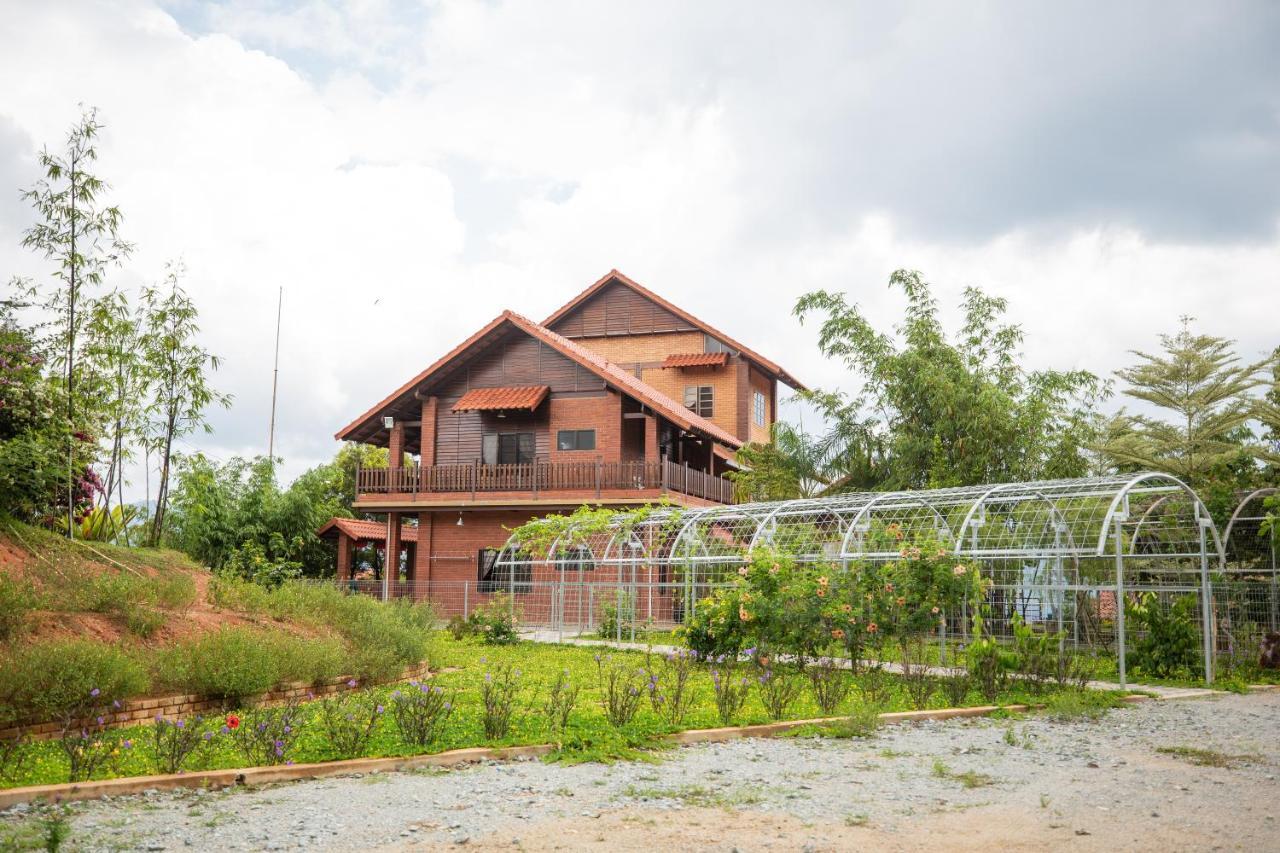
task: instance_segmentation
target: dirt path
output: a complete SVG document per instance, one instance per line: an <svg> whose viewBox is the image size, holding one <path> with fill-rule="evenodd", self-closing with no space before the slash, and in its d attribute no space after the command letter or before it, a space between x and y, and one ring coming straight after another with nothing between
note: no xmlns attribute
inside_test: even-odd
<svg viewBox="0 0 1280 853"><path fill-rule="evenodd" d="M657 762L563 767L530 761L420 774L386 774L305 782L237 792L160 794L78 805L73 819L72 844L86 849L458 849L459 844L482 850L979 850L1278 850L1280 692L1147 703L1112 713L1100 722L1055 723L1045 719L953 721L887 728L874 738L747 740L673 750ZM32 816L8 814L9 825Z"/></svg>

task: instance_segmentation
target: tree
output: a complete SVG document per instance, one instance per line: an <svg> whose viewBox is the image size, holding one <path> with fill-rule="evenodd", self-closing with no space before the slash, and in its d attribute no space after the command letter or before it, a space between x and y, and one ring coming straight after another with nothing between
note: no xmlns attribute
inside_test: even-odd
<svg viewBox="0 0 1280 853"><path fill-rule="evenodd" d="M1263 381L1262 373L1269 360L1242 364L1234 349L1234 341L1191 332L1192 317L1182 317L1182 329L1176 335L1160 335L1162 355L1133 351L1140 363L1115 372L1127 384L1124 393L1157 409L1161 416L1120 412L1114 421L1102 451L1118 466L1167 472L1195 487L1205 487L1213 477L1233 468L1246 472L1256 469L1255 459L1263 453L1248 428L1248 422L1259 412L1259 404L1251 394Z"/></svg>
<svg viewBox="0 0 1280 853"><path fill-rule="evenodd" d="M823 354L839 358L864 381L860 394L849 400L823 391L810 395L836 427L825 439L831 446L830 457L845 469L845 488L905 489L1078 476L1089 470L1087 450L1099 427L1095 404L1108 393L1107 385L1087 371L1026 370L1019 362L1020 327L1001 323L1008 302L967 287L962 303L964 324L955 340L949 340L938 316L937 301L919 272L899 270L890 276L890 287L902 290L908 300L904 319L892 335L877 331L856 306L848 304L843 295L820 291L804 295L794 309L802 322L816 313L822 316L818 343Z"/></svg>
<svg viewBox="0 0 1280 853"><path fill-rule="evenodd" d="M1280 482L1280 345L1272 352L1270 368L1270 377L1265 395L1256 404L1255 416L1263 425L1261 457L1268 467L1268 480L1273 483Z"/></svg>
<svg viewBox="0 0 1280 853"><path fill-rule="evenodd" d="M102 204L101 197L109 186L88 170L97 159L96 140L102 127L93 108L84 112L79 122L70 129L63 154L52 154L45 148L38 159L45 176L21 196L33 206L40 220L25 233L22 245L57 263L53 276L59 284L43 295L42 303L52 317L49 345L53 366L62 370L68 431L66 476L68 536L74 525L77 447L87 444L72 437L92 429L92 424L77 423L77 375L80 332L84 324L82 288L100 286L108 269L130 253L132 246L118 236L122 215L117 207Z"/></svg>
<svg viewBox="0 0 1280 853"><path fill-rule="evenodd" d="M134 442L142 438L144 403L150 392L148 378L140 352L139 322L123 293L114 291L90 303L85 352L86 360L94 373L99 391L97 405L104 417L109 448L104 490L105 506L109 509L113 493L118 501L120 519L126 517L124 498L124 467L132 457L131 448ZM117 518L108 513L107 518Z"/></svg>
<svg viewBox="0 0 1280 853"><path fill-rule="evenodd" d="M145 287L142 296L143 331L141 345L144 369L154 394L146 414L145 434L148 447L157 454L160 468L156 504L149 540L154 545L159 543L164 532L174 440L198 430L213 431L203 415L207 407L214 403L227 407L232 397L217 392L209 383L208 373L217 370L221 361L196 343L198 310L179 283L185 270L181 264L170 264L163 287Z"/></svg>

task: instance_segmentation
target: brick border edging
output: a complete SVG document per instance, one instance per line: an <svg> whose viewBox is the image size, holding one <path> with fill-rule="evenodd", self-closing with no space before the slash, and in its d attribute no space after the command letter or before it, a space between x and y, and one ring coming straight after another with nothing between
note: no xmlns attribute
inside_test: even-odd
<svg viewBox="0 0 1280 853"><path fill-rule="evenodd" d="M183 788L219 788L318 778L345 774L402 771L426 767L447 767L487 760L508 760L521 757L539 757L550 753L556 748L552 743L498 748L474 747L413 756L351 759L316 763L204 771L181 774L128 777L108 780L23 787L0 790L0 809L36 800L68 801L134 794L149 790L173 790ZM805 726L837 723L847 717L828 717L732 727L688 730L664 735L662 739L676 745L726 741L752 737L771 737ZM889 724L986 716L998 711L1026 712L1030 705L988 706L885 713L879 715L881 722ZM1149 697L1125 697L1140 701Z"/></svg>
<svg viewBox="0 0 1280 853"><path fill-rule="evenodd" d="M124 701L120 710L106 715L106 728L118 728L149 723L158 715L164 719L172 721L193 714L220 713L228 707L228 700L213 699L196 694L171 694L166 696L138 698ZM341 676L316 684L301 682L291 682L265 693L243 698L238 704L254 707L273 707L310 696L321 697L355 689L403 682L415 678L426 678L432 675L428 662L407 668L394 678L382 681L361 682L354 688L348 688L347 684L354 676ZM53 739L62 729L62 723L49 721L26 721L0 731L0 737L26 735L36 740Z"/></svg>

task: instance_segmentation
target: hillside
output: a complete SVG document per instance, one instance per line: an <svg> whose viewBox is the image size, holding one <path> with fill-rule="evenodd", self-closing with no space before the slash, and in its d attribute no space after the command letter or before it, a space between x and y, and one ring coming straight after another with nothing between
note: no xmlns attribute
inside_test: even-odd
<svg viewBox="0 0 1280 853"><path fill-rule="evenodd" d="M111 684L122 698L174 691L240 702L286 682L320 683L341 675L370 681L391 678L426 659L434 618L429 606L406 603L384 604L364 596L346 594L331 583L295 581L270 590L245 581L219 577L179 553L161 549L130 548L66 540L50 532L0 517L0 719L54 718L82 692Z"/></svg>

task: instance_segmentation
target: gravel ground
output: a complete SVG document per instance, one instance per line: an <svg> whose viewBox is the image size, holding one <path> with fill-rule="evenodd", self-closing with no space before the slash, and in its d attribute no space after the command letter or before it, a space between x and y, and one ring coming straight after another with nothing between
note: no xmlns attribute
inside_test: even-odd
<svg viewBox="0 0 1280 853"><path fill-rule="evenodd" d="M717 850L938 849L1203 849L1280 850L1275 804L1279 799L1280 691L1179 701L1149 702L1111 713L1101 722L1056 723L1035 717L1017 720L959 720L884 728L875 738L745 740L675 749L656 762L562 767L535 761L493 763L448 771L346 777L233 791L164 793L79 804L74 809L70 846L85 849L285 849L454 848L461 844L480 849L651 849L667 844ZM1158 747L1210 750L1226 767L1196 765L1188 756L1158 752ZM10 828L34 815L11 810L2 819Z"/></svg>

